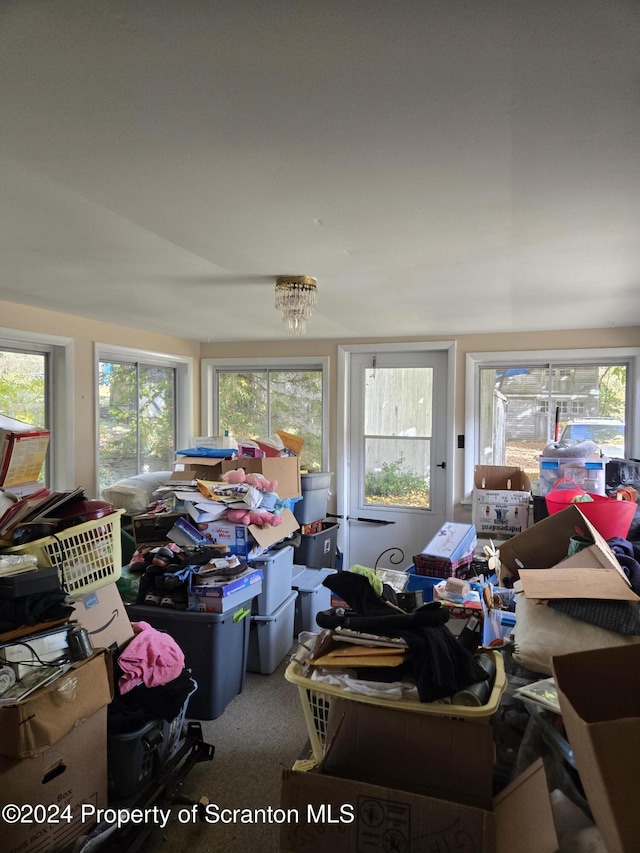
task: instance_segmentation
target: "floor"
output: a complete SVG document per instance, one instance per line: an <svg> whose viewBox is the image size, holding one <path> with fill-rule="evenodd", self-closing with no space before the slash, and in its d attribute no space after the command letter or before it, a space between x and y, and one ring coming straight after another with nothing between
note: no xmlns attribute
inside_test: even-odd
<svg viewBox="0 0 640 853"><path fill-rule="evenodd" d="M183 786L182 793L196 800L204 796L208 798L212 815L218 809L277 809L280 803L280 782L282 770L289 767L308 750L307 731L297 687L287 682L284 676L287 660L283 662L272 675L248 674L243 692L232 700L218 720L202 721L204 740L215 747L214 761L197 764L188 775ZM148 841L144 849L168 853L228 853L238 853L259 849L263 853L276 853L279 849L279 828L275 823L243 824L237 820L227 824L196 821L187 818L187 812L173 806L172 819L167 828ZM178 820L178 815L187 820L182 825Z"/></svg>

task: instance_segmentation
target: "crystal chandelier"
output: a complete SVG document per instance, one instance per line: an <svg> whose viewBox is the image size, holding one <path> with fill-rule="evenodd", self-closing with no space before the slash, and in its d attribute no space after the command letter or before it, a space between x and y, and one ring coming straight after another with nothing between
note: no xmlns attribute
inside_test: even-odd
<svg viewBox="0 0 640 853"><path fill-rule="evenodd" d="M291 335L303 335L306 330L306 322L310 319L317 302L317 283L315 278L308 276L277 276L276 281L275 307L281 311L287 333Z"/></svg>

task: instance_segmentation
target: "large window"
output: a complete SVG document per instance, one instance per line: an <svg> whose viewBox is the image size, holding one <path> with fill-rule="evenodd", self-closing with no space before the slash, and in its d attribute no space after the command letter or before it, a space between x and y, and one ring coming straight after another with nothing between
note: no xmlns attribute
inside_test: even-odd
<svg viewBox="0 0 640 853"><path fill-rule="evenodd" d="M169 358L121 351L116 353L100 353L98 360L98 423L99 491L120 479L143 473L171 470L178 444L188 442L186 429L180 429L179 411L184 414L180 390L187 381L179 364Z"/></svg>
<svg viewBox="0 0 640 853"><path fill-rule="evenodd" d="M635 444L638 396L635 392L639 355L637 350L599 350L589 351L542 353L475 353L467 355L467 435L474 439L467 444L466 492L470 494L474 464L520 466L530 476L535 493L539 476L539 457L547 444L556 438L569 446L585 439L593 440L604 456L626 458L640 450Z"/></svg>
<svg viewBox="0 0 640 853"><path fill-rule="evenodd" d="M66 489L72 481L73 474L69 449L73 434L72 407L69 397L69 384L67 380L68 356L72 341L61 337L18 332L14 330L0 330L0 413L36 426L50 429L51 435L46 460L39 479L53 488Z"/></svg>
<svg viewBox="0 0 640 853"><path fill-rule="evenodd" d="M313 472L325 470L326 452L326 359L300 360L262 360L258 363L230 360L204 360L203 365L203 423L208 424L211 434L223 434L226 429L235 438L256 439L273 436L279 429L304 439L300 460L301 468Z"/></svg>

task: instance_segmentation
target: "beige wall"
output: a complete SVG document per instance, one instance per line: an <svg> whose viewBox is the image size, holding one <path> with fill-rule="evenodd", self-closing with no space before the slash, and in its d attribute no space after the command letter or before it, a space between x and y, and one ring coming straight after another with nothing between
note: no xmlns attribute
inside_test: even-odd
<svg viewBox="0 0 640 853"><path fill-rule="evenodd" d="M75 426L74 455L76 485L81 485L92 494L96 477L95 466L95 417L94 342L147 350L194 359L194 401L193 422L195 435L200 431L200 358L321 356L330 358L330 441L332 470L336 470L337 353L339 344L368 344L423 340L428 341L455 340L457 345L455 415L454 434L464 433L465 356L469 352L568 349L607 347L640 347L640 327L611 329L530 333L488 334L415 338L384 338L352 339L341 341L316 341L309 339L295 339L263 343L247 342L217 344L192 342L181 339L6 302L0 302L0 328L69 337L74 340L74 385L72 421ZM456 460L456 491L460 494L462 461L462 456Z"/></svg>
<svg viewBox="0 0 640 853"><path fill-rule="evenodd" d="M97 478L95 460L96 412L94 353L94 343L133 348L184 357L191 357L194 361L194 429L199 429L200 413L200 372L199 368L200 344L176 338L59 313L6 302L0 302L0 329L60 336L73 339L73 409L70 419L74 426L73 448L74 482L70 485L83 487L87 495L93 497Z"/></svg>

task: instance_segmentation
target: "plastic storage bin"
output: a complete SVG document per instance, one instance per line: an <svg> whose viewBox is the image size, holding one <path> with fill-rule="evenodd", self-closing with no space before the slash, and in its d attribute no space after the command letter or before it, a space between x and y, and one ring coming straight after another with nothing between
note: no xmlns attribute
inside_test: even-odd
<svg viewBox="0 0 640 853"><path fill-rule="evenodd" d="M418 701L386 699L348 692L339 687L312 681L304 675L301 666L293 660L285 670L285 679L297 685L309 736L313 757L318 762L322 761L330 703L332 698L339 698L411 712L449 717L477 723L489 724L499 706L501 697L506 687L506 678L503 659L499 653L491 652L497 667L493 687L488 702L481 706L468 706L439 703L423 703Z"/></svg>
<svg viewBox="0 0 640 853"><path fill-rule="evenodd" d="M247 664L247 670L252 673L271 674L284 659L294 643L294 629L295 603L297 596L297 592L291 592L287 599L269 616L252 616Z"/></svg>
<svg viewBox="0 0 640 853"><path fill-rule="evenodd" d="M292 586L298 593L295 603L294 635L298 636L302 631L316 632L320 630L316 620L316 615L319 611L329 609L331 605L331 591L322 584L326 577L336 572L334 569L322 569L306 568L293 578Z"/></svg>
<svg viewBox="0 0 640 853"><path fill-rule="evenodd" d="M551 491L559 480L563 478L568 478L586 491L605 496L606 476L606 458L599 459L539 457L540 473L540 495L545 496Z"/></svg>
<svg viewBox="0 0 640 853"><path fill-rule="evenodd" d="M127 605L127 612L131 621L146 621L156 629L165 631L173 637L183 651L185 658L185 666L190 668L199 688L190 701L189 717L200 720L216 719L222 714L231 700L243 690L245 682L249 639L251 598L243 606L225 613L182 611L144 605Z"/></svg>
<svg viewBox="0 0 640 853"><path fill-rule="evenodd" d="M197 689L197 683L192 679L192 689L187 697L179 714L170 722L163 720L151 720L140 729L130 732L108 735L107 744L108 786L110 792L120 800L131 796L154 777L157 773L178 751L190 699Z"/></svg>
<svg viewBox="0 0 640 853"><path fill-rule="evenodd" d="M314 534L301 534L301 544L294 551L294 563L315 568L335 568L337 545L338 523L323 522L322 530Z"/></svg>
<svg viewBox="0 0 640 853"><path fill-rule="evenodd" d="M267 552L251 562L253 567L261 570L263 574L262 591L253 599L252 612L259 615L270 615L284 602L291 593L293 568L293 546L288 545L282 548Z"/></svg>
<svg viewBox="0 0 640 853"><path fill-rule="evenodd" d="M14 546L2 549L2 553L13 554L28 554L36 557L39 567L57 568L61 586L69 595L81 595L120 579L122 564L121 517L123 509L109 515L65 529L52 536L45 537L20 546Z"/></svg>
<svg viewBox="0 0 640 853"><path fill-rule="evenodd" d="M313 473L301 474L301 485L302 499L295 504L293 512L299 524L309 524L324 519L326 515L332 472L323 473Z"/></svg>

